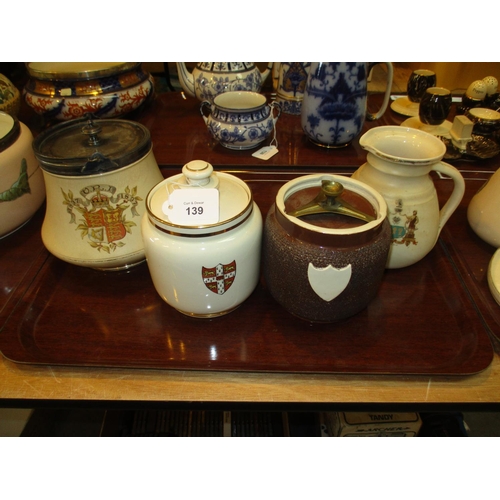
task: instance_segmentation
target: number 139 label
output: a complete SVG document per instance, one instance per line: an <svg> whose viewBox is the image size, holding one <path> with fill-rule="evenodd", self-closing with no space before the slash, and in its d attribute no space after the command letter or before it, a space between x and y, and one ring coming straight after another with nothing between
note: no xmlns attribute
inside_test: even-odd
<svg viewBox="0 0 500 500"><path fill-rule="evenodd" d="M192 188L188 189L176 189L171 192L168 199L163 203L163 212L168 216L171 223L175 224L191 226L196 226L204 224L213 224L219 222L219 190L210 188Z"/></svg>

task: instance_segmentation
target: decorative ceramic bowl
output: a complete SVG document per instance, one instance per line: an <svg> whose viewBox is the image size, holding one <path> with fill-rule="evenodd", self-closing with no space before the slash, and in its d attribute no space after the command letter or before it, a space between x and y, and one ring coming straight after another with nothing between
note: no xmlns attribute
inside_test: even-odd
<svg viewBox="0 0 500 500"><path fill-rule="evenodd" d="M45 198L45 187L42 173L32 147L33 137L29 129L14 117L0 111L0 237L6 236L26 223L34 214L42 204Z"/></svg>
<svg viewBox="0 0 500 500"><path fill-rule="evenodd" d="M138 108L153 94L154 88L153 79L149 73L142 71L140 63L29 63L27 66L30 78L24 89L24 98L29 106L37 113L48 119L59 120L67 120L77 118L89 113L99 118L107 118L121 116Z"/></svg>
<svg viewBox="0 0 500 500"><path fill-rule="evenodd" d="M226 92L215 97L212 105L209 101L202 102L200 109L203 118L211 134L220 144L229 149L245 150L255 148L269 137L274 128L281 111L277 108L278 112L275 118L272 112L274 105L269 105L264 95L253 92L241 91L243 92ZM210 112L207 117L203 111L205 107L210 107Z"/></svg>

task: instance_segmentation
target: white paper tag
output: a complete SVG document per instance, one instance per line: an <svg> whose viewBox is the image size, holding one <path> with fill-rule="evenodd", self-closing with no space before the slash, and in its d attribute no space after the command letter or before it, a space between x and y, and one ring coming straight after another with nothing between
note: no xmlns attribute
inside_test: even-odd
<svg viewBox="0 0 500 500"><path fill-rule="evenodd" d="M174 224L190 226L197 226L207 224L213 224L219 222L219 191L214 188L193 188L191 189L175 189L169 194L169 198L164 203L162 208L164 213L168 216L170 221Z"/></svg>
<svg viewBox="0 0 500 500"><path fill-rule="evenodd" d="M258 158L258 159L267 160L279 152L275 145L269 145L271 146L267 146L263 147L252 154L252 156Z"/></svg>

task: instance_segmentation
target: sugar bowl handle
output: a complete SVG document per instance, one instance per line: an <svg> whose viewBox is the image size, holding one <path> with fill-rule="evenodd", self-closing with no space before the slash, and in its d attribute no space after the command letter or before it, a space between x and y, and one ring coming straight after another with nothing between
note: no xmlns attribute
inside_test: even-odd
<svg viewBox="0 0 500 500"><path fill-rule="evenodd" d="M204 108L208 106L210 109L211 111L211 104L210 102L205 100L206 101L201 102L200 109L200 113L206 124L208 124L208 117L210 114L209 112L207 116L204 111Z"/></svg>

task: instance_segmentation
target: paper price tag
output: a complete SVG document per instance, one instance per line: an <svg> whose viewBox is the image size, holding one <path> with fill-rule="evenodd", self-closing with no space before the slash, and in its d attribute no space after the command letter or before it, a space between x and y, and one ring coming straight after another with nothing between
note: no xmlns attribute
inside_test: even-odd
<svg viewBox="0 0 500 500"><path fill-rule="evenodd" d="M269 145L271 146L267 146L263 147L252 154L252 156L258 158L258 159L267 160L279 152L275 145Z"/></svg>
<svg viewBox="0 0 500 500"><path fill-rule="evenodd" d="M193 189L176 189L171 192L168 199L163 204L163 212L168 216L170 221L174 224L190 226L195 226L207 224L213 224L219 222L219 190L210 188L204 189L191 188Z"/></svg>

